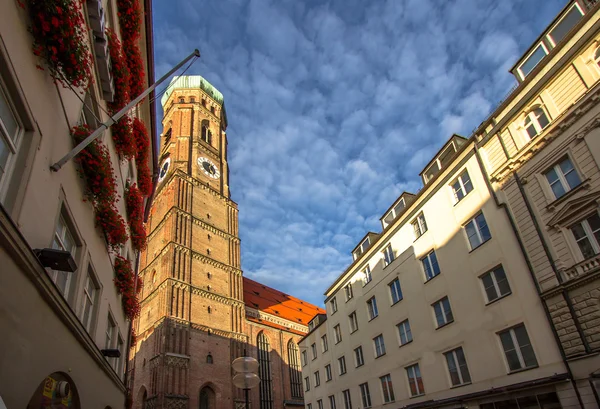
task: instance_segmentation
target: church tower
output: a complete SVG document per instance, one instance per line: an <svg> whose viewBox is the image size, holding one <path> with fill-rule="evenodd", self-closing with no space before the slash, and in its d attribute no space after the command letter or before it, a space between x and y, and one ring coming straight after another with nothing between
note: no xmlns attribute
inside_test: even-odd
<svg viewBox="0 0 600 409"><path fill-rule="evenodd" d="M242 354L247 337L244 333L244 308L237 204L230 199L226 128L227 124L223 95L201 76L182 76L172 81L161 100L164 113L160 150L159 178L147 226L148 244L140 259L140 276L142 280L141 314L135 325L138 338L132 367L136 408L213 408L218 401L220 407L234 408L242 394L232 385L231 361Z"/></svg>

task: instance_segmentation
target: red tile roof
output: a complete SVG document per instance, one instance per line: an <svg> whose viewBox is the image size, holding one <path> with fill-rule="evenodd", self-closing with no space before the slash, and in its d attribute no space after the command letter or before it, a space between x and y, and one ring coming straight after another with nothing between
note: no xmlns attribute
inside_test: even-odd
<svg viewBox="0 0 600 409"><path fill-rule="evenodd" d="M324 310L314 305L252 280L243 276L244 296L244 303L249 307L257 309L269 314L303 325L307 325L312 318L318 314L325 314ZM260 321L262 324L271 326L275 325L264 321ZM255 319L249 319L252 321L259 322Z"/></svg>

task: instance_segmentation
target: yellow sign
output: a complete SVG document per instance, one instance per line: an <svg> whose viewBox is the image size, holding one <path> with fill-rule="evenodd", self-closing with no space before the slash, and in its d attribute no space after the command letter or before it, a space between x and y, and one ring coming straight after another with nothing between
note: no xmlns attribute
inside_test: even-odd
<svg viewBox="0 0 600 409"><path fill-rule="evenodd" d="M49 377L48 376L44 382L43 391L43 396L47 397L51 399L53 398L53 394L56 382L53 378Z"/></svg>

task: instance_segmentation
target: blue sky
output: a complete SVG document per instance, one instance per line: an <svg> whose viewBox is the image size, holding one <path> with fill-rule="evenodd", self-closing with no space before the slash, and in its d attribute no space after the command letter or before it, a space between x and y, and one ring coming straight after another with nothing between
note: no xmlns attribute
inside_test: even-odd
<svg viewBox="0 0 600 409"><path fill-rule="evenodd" d="M367 231L381 231L380 216L404 190L416 192L421 186L418 174L452 132L468 136L515 82L508 70L567 2L563 0L372 0L274 0L154 1L155 49L157 78L197 47L203 56L187 73L202 75L224 94L229 123L228 131L232 199L239 204L242 267L246 276L321 306L324 291L351 262L350 252Z"/></svg>

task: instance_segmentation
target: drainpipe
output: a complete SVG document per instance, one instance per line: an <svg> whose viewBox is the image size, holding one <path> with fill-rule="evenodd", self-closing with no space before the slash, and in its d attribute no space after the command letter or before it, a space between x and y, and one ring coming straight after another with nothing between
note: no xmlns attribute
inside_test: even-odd
<svg viewBox="0 0 600 409"><path fill-rule="evenodd" d="M511 227L519 245L519 247L525 260L529 274L534 284L537 293L543 307L544 313L558 348L573 388L575 391L581 409L585 408L584 407L580 392L573 376L572 371L560 340L555 328L547 305L541 296L541 290L535 275L532 264L526 250L513 218L506 204L500 202L489 180L489 177L485 168L476 142L474 142L474 148L477 160L480 170L484 176L485 183L497 206L504 210L510 223Z"/></svg>

